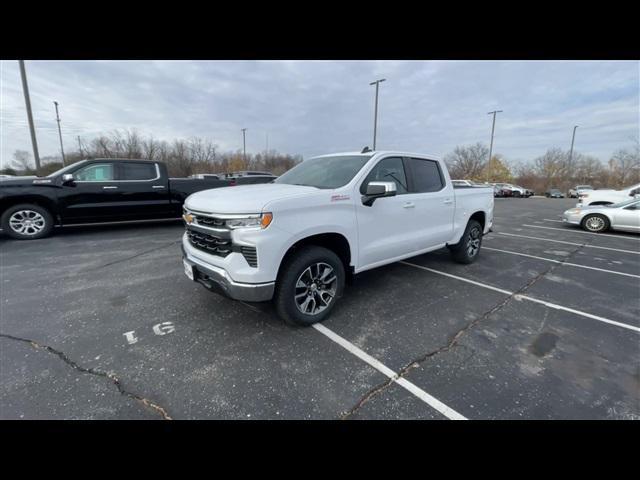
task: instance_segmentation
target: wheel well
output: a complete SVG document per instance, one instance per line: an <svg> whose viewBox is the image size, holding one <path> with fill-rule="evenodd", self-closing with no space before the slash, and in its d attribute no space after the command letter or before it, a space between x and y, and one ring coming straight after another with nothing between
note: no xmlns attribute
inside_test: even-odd
<svg viewBox="0 0 640 480"><path fill-rule="evenodd" d="M17 197L15 198L10 198L4 201L0 205L0 217L4 214L6 210L16 205L23 204L31 204L39 206L47 210L52 216L55 224L59 223L60 220L54 205L50 200L40 197Z"/></svg>
<svg viewBox="0 0 640 480"><path fill-rule="evenodd" d="M479 211L470 216L470 220L474 220L478 221L481 225L484 232L485 224L485 213L481 211Z"/></svg>
<svg viewBox="0 0 640 480"><path fill-rule="evenodd" d="M312 245L320 246L328 249L334 252L342 261L346 272L351 272L350 264L351 260L351 252L349 242L343 235L336 233L324 233L307 237L298 241L288 249L283 258L279 268L278 275L280 274L281 267L289 257L301 248L305 246Z"/></svg>

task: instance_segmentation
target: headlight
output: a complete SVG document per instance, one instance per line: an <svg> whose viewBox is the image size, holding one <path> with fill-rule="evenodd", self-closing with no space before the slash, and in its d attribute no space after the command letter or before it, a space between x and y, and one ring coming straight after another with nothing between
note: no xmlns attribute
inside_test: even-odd
<svg viewBox="0 0 640 480"><path fill-rule="evenodd" d="M230 229L247 228L267 228L271 222L273 217L271 213L263 213L263 214L254 216L242 217L227 219L224 224Z"/></svg>
<svg viewBox="0 0 640 480"><path fill-rule="evenodd" d="M582 211L578 208L573 208L575 209L568 209L566 213L570 215L573 215L578 214Z"/></svg>

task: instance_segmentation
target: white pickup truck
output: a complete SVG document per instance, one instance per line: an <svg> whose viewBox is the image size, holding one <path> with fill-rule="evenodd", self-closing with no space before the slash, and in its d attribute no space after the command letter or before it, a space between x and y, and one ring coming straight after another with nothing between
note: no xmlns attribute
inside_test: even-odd
<svg viewBox="0 0 640 480"><path fill-rule="evenodd" d="M636 198L640 196L640 183L621 190L606 189L590 190L580 192L577 207L603 205L609 205L619 203L634 197Z"/></svg>
<svg viewBox="0 0 640 480"><path fill-rule="evenodd" d="M435 156L400 152L369 151L365 153L343 153L316 157L304 161L269 184L238 186L197 192L188 197L184 205L185 233L182 242L183 260L186 276L210 289L242 301L274 301L278 314L289 324L308 325L321 321L327 317L342 294L347 276L447 246L457 262L471 263L478 257L483 237L492 227L494 202L492 187L468 187L454 188L444 162Z"/></svg>

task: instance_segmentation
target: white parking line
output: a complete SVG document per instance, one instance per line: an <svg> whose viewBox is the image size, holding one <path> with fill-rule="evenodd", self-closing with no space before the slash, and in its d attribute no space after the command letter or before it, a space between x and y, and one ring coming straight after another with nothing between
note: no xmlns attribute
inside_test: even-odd
<svg viewBox="0 0 640 480"><path fill-rule="evenodd" d="M493 232L502 235L532 239L551 242L584 247L585 248L591 248L600 249L633 254L640 255L640 251L633 251L592 245L571 242L530 236L514 234L510 233L502 232Z"/></svg>
<svg viewBox="0 0 640 480"><path fill-rule="evenodd" d="M318 331L383 374L402 387L451 420L466 420L468 419L444 404L405 378L401 378L392 370L373 357L368 354L355 345L321 324L314 324L313 327Z"/></svg>
<svg viewBox="0 0 640 480"><path fill-rule="evenodd" d="M527 227L538 228L556 230L563 231L569 233L586 234L591 235L595 235L603 237L604 236L622 239L626 239L638 242L640 238L636 238L623 235L617 235L601 233L595 233L582 231L575 229L560 228L540 226L526 224L521 225Z"/></svg>
<svg viewBox="0 0 640 480"><path fill-rule="evenodd" d="M545 219L543 219L544 221L555 222L559 223L563 223L563 221L561 220Z"/></svg>
<svg viewBox="0 0 640 480"><path fill-rule="evenodd" d="M555 263L563 265L599 271L614 274L626 276L636 278L640 278L640 275L636 275L627 273L594 267L577 264L569 262L565 262L553 259L545 258L523 253L510 251L499 249L487 247L482 248L486 250L499 252L509 254L531 258Z"/></svg>
<svg viewBox="0 0 640 480"><path fill-rule="evenodd" d="M405 261L400 261L400 263L461 281L472 284L508 295L512 295L519 300L525 300L544 305L550 308L566 311L581 316L634 331L640 332L640 328L635 326L612 320L585 312L566 307L525 295L518 294L514 295L515 293L486 284L465 278Z"/></svg>

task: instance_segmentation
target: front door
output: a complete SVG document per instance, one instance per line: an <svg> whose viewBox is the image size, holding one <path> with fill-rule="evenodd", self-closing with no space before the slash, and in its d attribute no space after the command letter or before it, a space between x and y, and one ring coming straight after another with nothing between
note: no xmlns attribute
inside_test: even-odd
<svg viewBox="0 0 640 480"><path fill-rule="evenodd" d="M364 267L372 267L389 259L405 255L414 251L414 242L416 223L416 213L415 204L408 193L407 179L403 159L399 157L388 157L381 160L375 165L360 186L360 193L364 194L368 183L372 181L395 182L397 191L396 196L376 199L372 206L366 206L357 200L356 208L359 236L359 253L358 270Z"/></svg>
<svg viewBox="0 0 640 480"><path fill-rule="evenodd" d="M59 198L64 224L110 221L119 219L117 206L119 199L118 183L116 179L115 166L113 162L98 162L89 164L73 172L74 182L63 186Z"/></svg>

